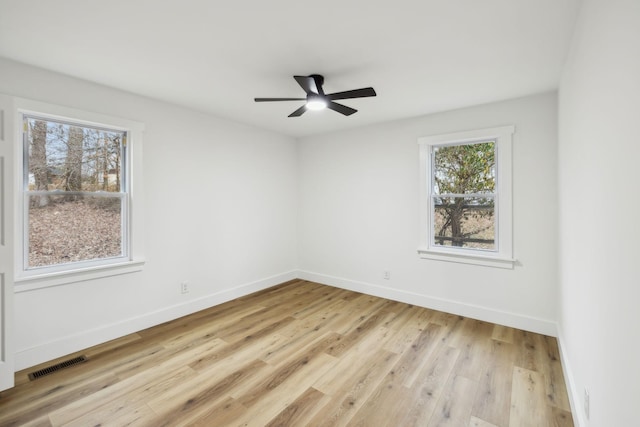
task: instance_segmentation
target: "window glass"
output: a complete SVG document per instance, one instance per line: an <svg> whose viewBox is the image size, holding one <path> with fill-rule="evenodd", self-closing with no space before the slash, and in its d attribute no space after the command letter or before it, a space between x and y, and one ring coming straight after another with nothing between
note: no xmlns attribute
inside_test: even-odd
<svg viewBox="0 0 640 427"><path fill-rule="evenodd" d="M495 227L494 204L493 198L444 197L434 198L434 245L441 246L452 246L491 250L495 250Z"/></svg>
<svg viewBox="0 0 640 427"><path fill-rule="evenodd" d="M495 162L495 141L443 146L433 146L432 190L433 216L433 246L444 246L465 247L488 250L495 250L495 191L496 185Z"/></svg>
<svg viewBox="0 0 640 427"><path fill-rule="evenodd" d="M482 193L493 193L495 189L495 141L477 143L445 146L434 146L434 193L439 194L459 194Z"/></svg>
<svg viewBox="0 0 640 427"><path fill-rule="evenodd" d="M38 117L25 116L25 169L24 184L26 213L25 224L26 253L25 259L26 269L125 256L127 251L124 238L126 211L126 177L124 163L126 140L126 131L104 129Z"/></svg>

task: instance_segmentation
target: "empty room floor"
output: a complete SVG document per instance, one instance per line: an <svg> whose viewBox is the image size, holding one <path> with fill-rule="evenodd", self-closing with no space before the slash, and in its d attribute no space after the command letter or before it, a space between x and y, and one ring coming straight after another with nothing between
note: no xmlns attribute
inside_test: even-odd
<svg viewBox="0 0 640 427"><path fill-rule="evenodd" d="M200 426L475 426L480 427L573 426L557 344L555 338L301 280L294 280L15 374L17 387L0 393L0 425L59 426ZM87 360L30 381L27 374L82 354Z"/></svg>

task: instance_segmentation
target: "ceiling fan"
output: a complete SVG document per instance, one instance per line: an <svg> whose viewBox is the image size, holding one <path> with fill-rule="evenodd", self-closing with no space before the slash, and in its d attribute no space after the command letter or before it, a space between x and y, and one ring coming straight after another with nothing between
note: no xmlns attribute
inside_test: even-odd
<svg viewBox="0 0 640 427"><path fill-rule="evenodd" d="M325 94L322 86L324 82L323 75L313 74L308 76L293 76L306 93L306 98L254 98L255 102L288 101L307 101L304 105L293 112L287 117L298 117L308 110L320 110L326 108L330 109L347 116L357 112L357 110L333 101L337 100L377 96L375 90L371 87L340 92L329 94Z"/></svg>

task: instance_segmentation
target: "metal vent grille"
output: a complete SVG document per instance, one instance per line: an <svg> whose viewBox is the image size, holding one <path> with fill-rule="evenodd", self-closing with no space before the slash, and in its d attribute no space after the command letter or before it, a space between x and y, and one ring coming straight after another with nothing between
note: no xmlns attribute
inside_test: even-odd
<svg viewBox="0 0 640 427"><path fill-rule="evenodd" d="M72 359L67 360L51 366L42 369L28 374L29 380L34 380L42 377L56 372L62 369L76 365L84 362L88 359L85 355L81 355Z"/></svg>

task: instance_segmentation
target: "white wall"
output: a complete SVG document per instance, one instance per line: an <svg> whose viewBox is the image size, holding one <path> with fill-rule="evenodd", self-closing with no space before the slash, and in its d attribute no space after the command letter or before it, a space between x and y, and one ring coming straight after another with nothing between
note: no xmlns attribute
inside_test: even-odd
<svg viewBox="0 0 640 427"><path fill-rule="evenodd" d="M302 139L299 143L299 264L303 277L356 290L544 333L555 335L557 288L557 98L555 92L373 126L367 128ZM512 270L420 259L417 253L419 242L419 186L418 137L501 126L512 124L516 127L513 146L514 230L514 254L520 263ZM391 280L383 280L382 270L391 270Z"/></svg>
<svg viewBox="0 0 640 427"><path fill-rule="evenodd" d="M584 0L571 50L560 87L559 166L560 258L560 336L564 359L577 416L583 426L626 426L639 425L637 407L640 396L640 325L638 265L640 234L638 187L640 183L640 141L638 130L640 114L640 3L636 0ZM586 420L583 409L583 395L585 386L590 392L590 421Z"/></svg>
<svg viewBox="0 0 640 427"><path fill-rule="evenodd" d="M296 143L293 139L160 102L140 97L10 61L0 59L0 93L13 95L143 122L146 126L143 152L146 264L142 272L15 294L16 331L16 368L20 369L214 304L294 277L297 260L296 223ZM187 296L179 293L179 282L189 280L191 291Z"/></svg>

